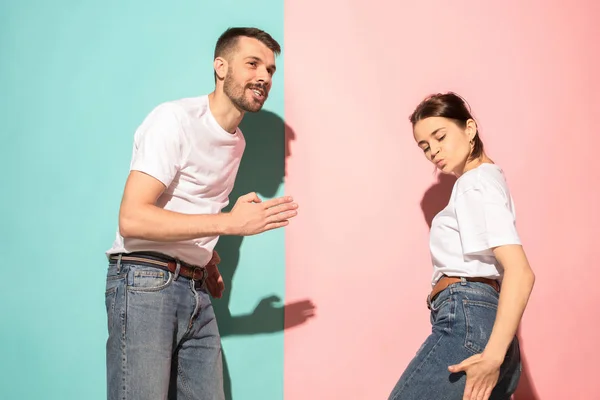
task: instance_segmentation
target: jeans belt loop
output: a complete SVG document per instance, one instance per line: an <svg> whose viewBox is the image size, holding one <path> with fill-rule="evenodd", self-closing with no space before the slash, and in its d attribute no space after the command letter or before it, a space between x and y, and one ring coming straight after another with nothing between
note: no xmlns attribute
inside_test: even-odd
<svg viewBox="0 0 600 400"><path fill-rule="evenodd" d="M172 280L176 281L179 276L180 271L181 267L181 264L179 260L176 260L176 268L174 274L174 279Z"/></svg>

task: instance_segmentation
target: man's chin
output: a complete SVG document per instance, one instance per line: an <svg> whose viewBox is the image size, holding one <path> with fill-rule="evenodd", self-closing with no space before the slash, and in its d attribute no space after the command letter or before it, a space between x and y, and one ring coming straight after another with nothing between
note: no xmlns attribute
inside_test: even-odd
<svg viewBox="0 0 600 400"><path fill-rule="evenodd" d="M246 97L234 101L238 109L244 112L253 112L251 113L259 112L262 108L264 104L264 100L262 101L258 100L253 97Z"/></svg>
<svg viewBox="0 0 600 400"><path fill-rule="evenodd" d="M249 104L246 108L246 111L249 112L255 113L261 111L264 105L264 102L253 101L253 102Z"/></svg>

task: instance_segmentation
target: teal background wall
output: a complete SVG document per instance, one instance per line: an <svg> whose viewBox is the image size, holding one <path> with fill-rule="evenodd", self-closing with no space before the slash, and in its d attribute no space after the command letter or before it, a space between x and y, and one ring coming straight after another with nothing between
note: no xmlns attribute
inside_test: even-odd
<svg viewBox="0 0 600 400"><path fill-rule="evenodd" d="M268 30L283 46L283 0L159 1L48 1L10 0L0 4L0 162L3 170L1 203L0 248L4 280L1 292L0 398L7 399L105 399L105 363L106 316L104 306L105 251L114 239L120 197L128 170L134 130L150 110L163 101L207 93L213 89L212 55L217 36L229 26L250 25ZM281 399L283 395L283 309L280 300L284 298L284 232L280 230L249 238L227 238L218 244L228 291L226 298L215 301L223 336L228 397L238 399ZM284 143L283 104L283 54L265 112L249 117L242 126L249 143L235 190L236 194L256 189L264 199L283 194Z"/></svg>

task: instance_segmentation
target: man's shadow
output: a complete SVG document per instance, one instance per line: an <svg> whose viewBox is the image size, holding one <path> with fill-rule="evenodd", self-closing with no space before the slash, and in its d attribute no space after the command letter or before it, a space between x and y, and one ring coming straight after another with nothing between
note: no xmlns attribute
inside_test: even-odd
<svg viewBox="0 0 600 400"><path fill-rule="evenodd" d="M421 202L421 206L424 217L429 228L431 229L432 220L437 214L446 207L450 199L453 186L456 180L454 176L440 173L438 176L438 182L431 186L425 193ZM521 348L522 373L517 390L512 400L539 400L539 397L532 382L526 358L523 351L522 340L519 327L517 334Z"/></svg>
<svg viewBox="0 0 600 400"><path fill-rule="evenodd" d="M247 113L240 126L246 140L246 147L230 199L230 205L223 211L230 211L239 197L250 192L256 192L262 199L274 197L283 182L285 174L285 160L289 153L289 142L295 138L294 132L278 115L262 109L259 113ZM314 315L315 306L309 299L279 306L276 304L281 300L276 296L269 296L262 299L251 314L243 315L232 315L229 308L231 293L235 289L232 285L234 275L240 260L240 248L244 238L240 236L222 236L219 240L216 249L221 258L219 269L225 283L225 290L221 299L212 299L221 336L248 335L276 332L302 324ZM225 395L227 400L232 400L232 386L225 353L223 351L223 368Z"/></svg>

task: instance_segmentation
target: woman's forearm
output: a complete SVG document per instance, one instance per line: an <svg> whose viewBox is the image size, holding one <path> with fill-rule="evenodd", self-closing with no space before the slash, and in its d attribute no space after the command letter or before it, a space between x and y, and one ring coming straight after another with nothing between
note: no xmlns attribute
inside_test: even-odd
<svg viewBox="0 0 600 400"><path fill-rule="evenodd" d="M535 277L521 248L515 248L511 247L506 249L500 248L495 250L498 259L505 269L496 318L490 338L483 354L501 362L504 358L509 347L516 333L533 288Z"/></svg>

